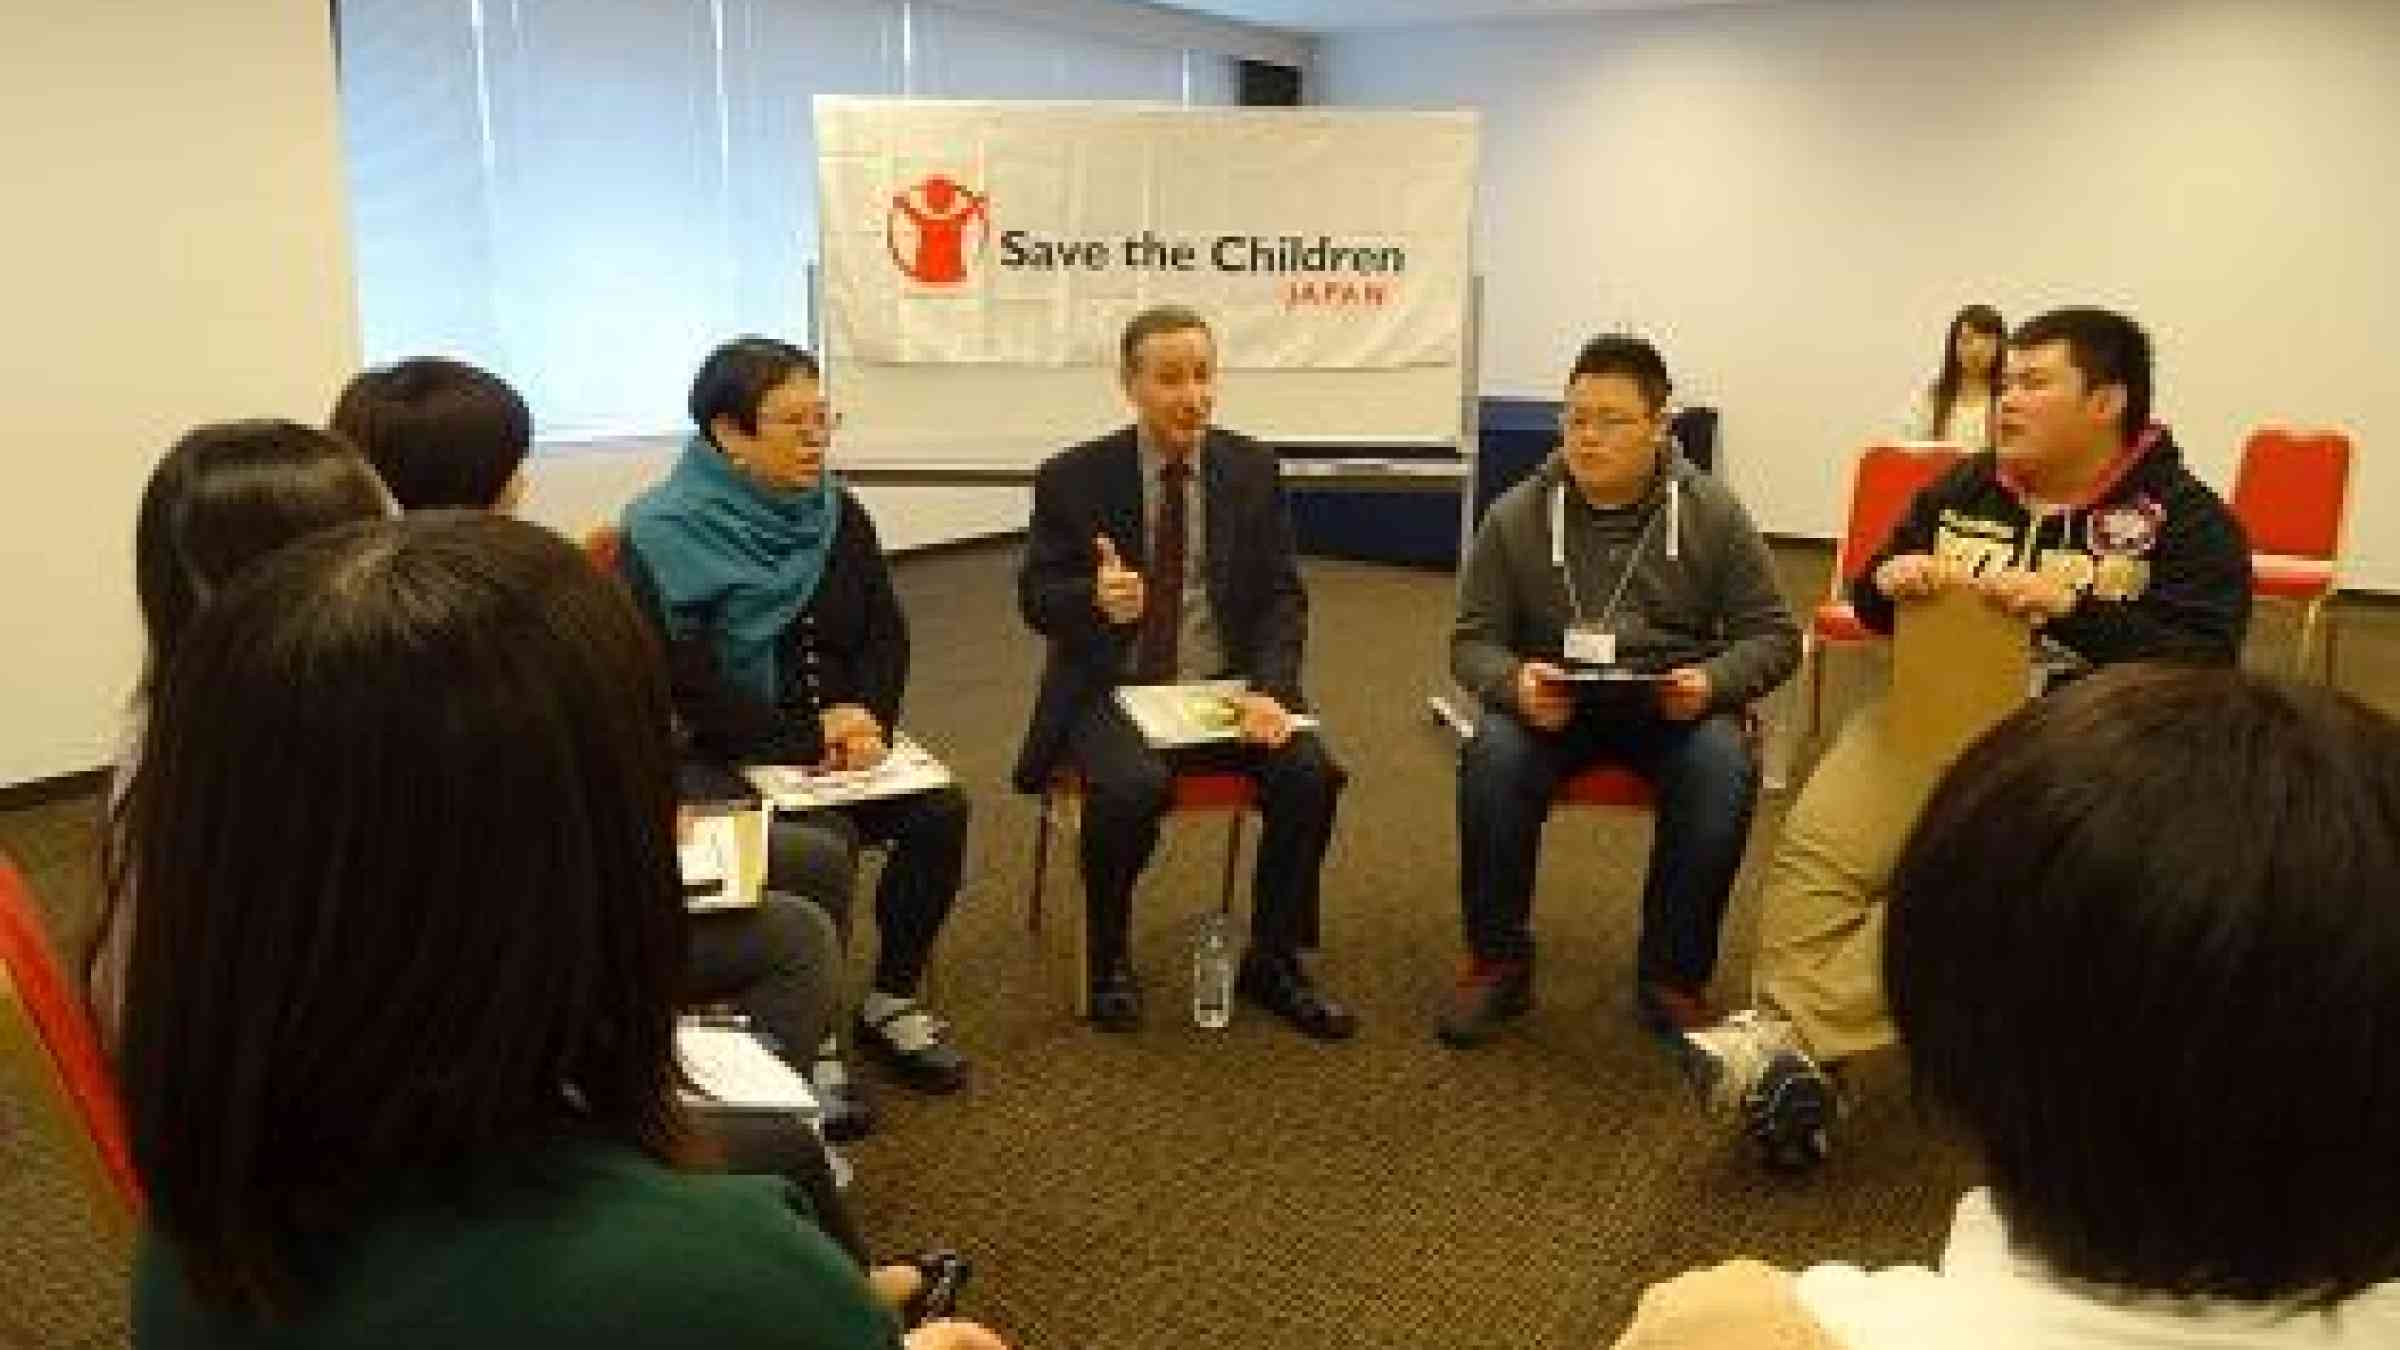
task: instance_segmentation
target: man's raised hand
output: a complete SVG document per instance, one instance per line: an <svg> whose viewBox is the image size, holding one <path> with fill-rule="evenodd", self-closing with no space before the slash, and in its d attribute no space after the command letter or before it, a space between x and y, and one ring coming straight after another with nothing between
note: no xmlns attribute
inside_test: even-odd
<svg viewBox="0 0 2400 1350"><path fill-rule="evenodd" d="M1114 624L1130 624L1140 619L1144 604L1144 583L1141 574L1125 566L1112 539L1104 533L1095 535L1094 544L1097 560L1095 579L1095 607L1107 622Z"/></svg>

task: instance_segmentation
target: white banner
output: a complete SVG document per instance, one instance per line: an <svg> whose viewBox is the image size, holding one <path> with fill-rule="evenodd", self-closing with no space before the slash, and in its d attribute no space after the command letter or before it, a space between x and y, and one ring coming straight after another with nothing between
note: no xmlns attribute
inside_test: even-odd
<svg viewBox="0 0 2400 1350"><path fill-rule="evenodd" d="M826 347L835 362L975 364L1114 367L1119 329L1137 309L1169 301L1193 305L1212 321L1228 369L1357 370L1457 364L1461 359L1476 169L1477 121L1472 112L1189 109L1148 105L921 101L820 96L816 100Z"/></svg>

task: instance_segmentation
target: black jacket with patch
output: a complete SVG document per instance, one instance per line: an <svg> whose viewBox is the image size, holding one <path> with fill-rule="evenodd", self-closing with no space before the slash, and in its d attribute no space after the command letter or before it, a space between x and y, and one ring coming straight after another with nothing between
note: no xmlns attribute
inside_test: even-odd
<svg viewBox="0 0 2400 1350"><path fill-rule="evenodd" d="M2246 630L2251 598L2250 554L2243 531L2221 498L2185 468L2179 449L2163 427L2154 427L2108 470L2083 503L2036 512L1991 451L1972 455L1919 492L1888 540L1852 585L1850 599L1862 622L1877 632L1890 633L1895 605L1872 584L1876 569L1897 554L1928 553L1968 567L1978 575L2013 567L2046 572L2068 582L2079 598L2069 614L2041 626L2041 635L2094 666L2141 659L2231 664L2237 659Z"/></svg>

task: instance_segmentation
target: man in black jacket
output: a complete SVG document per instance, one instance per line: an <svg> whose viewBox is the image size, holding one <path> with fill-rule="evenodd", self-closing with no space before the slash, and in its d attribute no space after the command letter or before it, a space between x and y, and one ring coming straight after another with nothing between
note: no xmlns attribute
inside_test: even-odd
<svg viewBox="0 0 2400 1350"><path fill-rule="evenodd" d="M1296 726L1306 609L1276 455L1253 440L1209 426L1217 365L1213 336L1197 312L1161 306L1135 315L1121 335L1121 377L1136 423L1053 456L1037 472L1027 557L1019 576L1020 607L1028 623L1049 640L1048 659L1014 782L1021 791L1044 792L1054 770L1070 763L1084 778L1085 822L1082 832L1092 1021L1106 1031L1137 1026L1141 999L1126 952L1133 885L1154 849L1174 769L1235 768L1256 778L1264 826L1254 878L1251 941L1237 975L1236 992L1318 1039L1345 1039L1355 1031L1355 1017L1317 991L1299 956L1318 939L1320 872L1344 775L1312 732ZM1164 755L1151 747L1110 694L1117 685L1220 678L1246 680L1236 745Z"/></svg>
<svg viewBox="0 0 2400 1350"><path fill-rule="evenodd" d="M2249 551L2240 527L2219 497L2190 473L2165 428L2150 422L2152 368L2149 338L2131 319L2103 310L2076 307L2035 317L2011 337L1996 450L1971 457L1922 490L1852 589L1851 601L1866 626L1888 634L1897 609L1953 588L1970 589L2027 625L2044 687L2108 664L2131 661L2235 662L2246 629L2250 599ZM1775 1166L1806 1167L1822 1157L1835 1104L1827 1067L1893 1041L1880 973L1886 886L1909 828L1943 765L1918 762L1887 737L1882 706L1873 706L1846 727L1789 811L1762 893L1755 1008L1687 1036L1687 1063L1711 1108L1740 1120Z"/></svg>

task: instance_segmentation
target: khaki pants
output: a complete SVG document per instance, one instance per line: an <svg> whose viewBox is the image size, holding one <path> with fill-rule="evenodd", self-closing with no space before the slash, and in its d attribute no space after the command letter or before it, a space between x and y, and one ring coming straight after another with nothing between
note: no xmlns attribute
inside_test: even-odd
<svg viewBox="0 0 2400 1350"><path fill-rule="evenodd" d="M1887 891L1898 854L1941 769L1900 752L1890 735L1885 704L1879 700L1854 715L1803 787L1787 815L1764 882L1754 982L1756 1002L1790 1020L1812 1057L1834 1062L1890 1044L1895 1039L1882 987L1881 967Z"/></svg>

